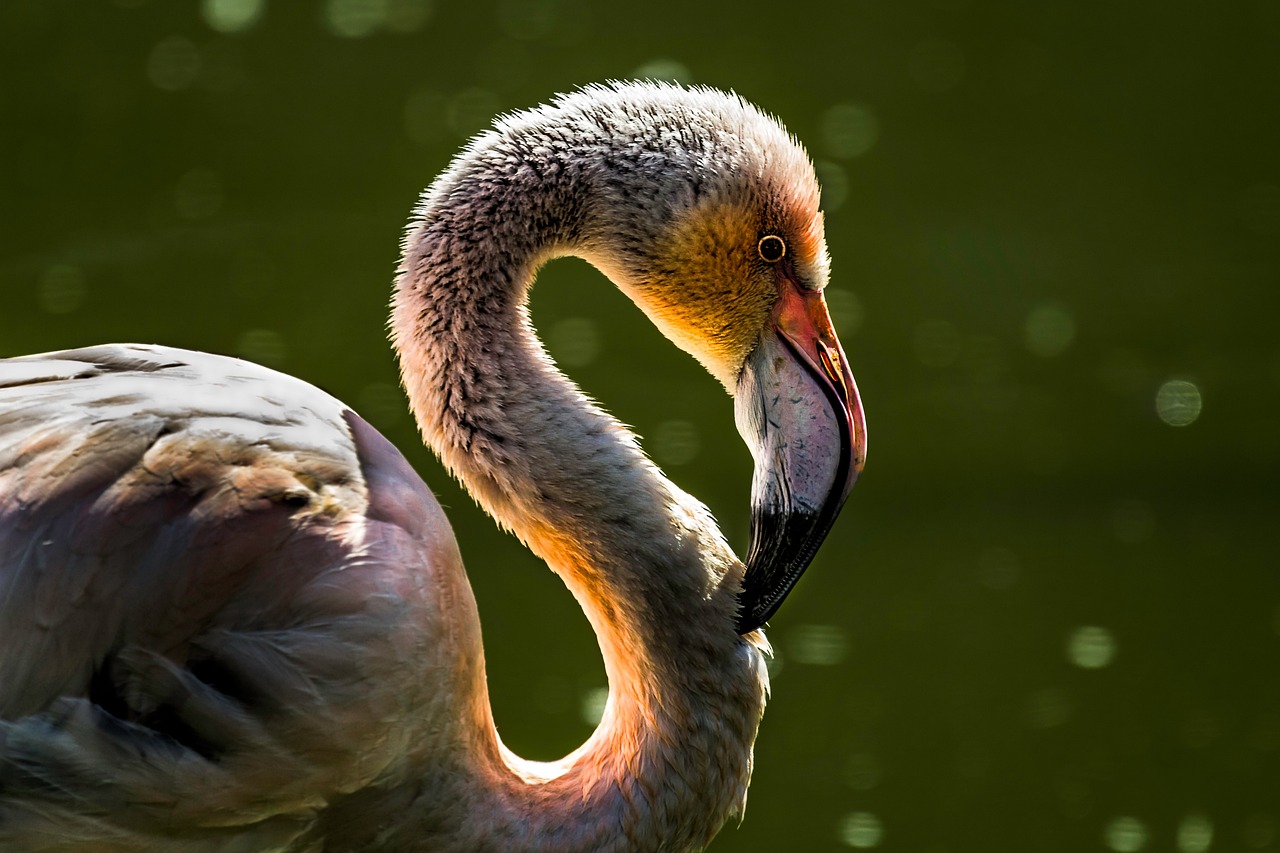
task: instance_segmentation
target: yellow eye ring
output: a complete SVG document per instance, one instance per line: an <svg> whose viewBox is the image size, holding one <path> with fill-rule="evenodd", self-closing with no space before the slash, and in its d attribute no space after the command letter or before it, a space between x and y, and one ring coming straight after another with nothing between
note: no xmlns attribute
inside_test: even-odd
<svg viewBox="0 0 1280 853"><path fill-rule="evenodd" d="M760 258L770 264L780 261L786 254L786 245L782 238L776 235L766 235L760 239L757 249Z"/></svg>

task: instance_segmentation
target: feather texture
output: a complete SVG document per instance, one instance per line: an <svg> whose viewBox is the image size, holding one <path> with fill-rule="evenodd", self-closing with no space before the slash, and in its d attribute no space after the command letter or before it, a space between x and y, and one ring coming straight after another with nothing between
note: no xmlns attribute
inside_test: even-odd
<svg viewBox="0 0 1280 853"><path fill-rule="evenodd" d="M0 361L0 739L0 849L19 851L684 851L701 849L744 804L756 733L767 691L764 636L734 631L744 569L704 506L675 486L641 452L634 437L558 372L528 323L527 292L540 264L573 253L599 266L675 341L730 387L778 300L776 272L753 253L762 232L790 235L788 269L800 287L819 292L828 277L816 183L807 156L778 123L733 95L652 83L585 88L534 110L505 116L468 146L423 196L406 238L391 320L406 390L426 441L499 523L515 532L565 580L597 632L611 688L602 723L585 745L557 762L525 762L500 743L489 708L478 615L452 533L436 501L399 452L341 403L305 383L243 361L161 347L116 345Z"/></svg>

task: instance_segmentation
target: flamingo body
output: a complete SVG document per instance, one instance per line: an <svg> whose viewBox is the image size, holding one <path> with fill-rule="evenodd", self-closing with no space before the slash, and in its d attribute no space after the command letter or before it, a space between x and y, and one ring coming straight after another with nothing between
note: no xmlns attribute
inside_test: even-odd
<svg viewBox="0 0 1280 853"><path fill-rule="evenodd" d="M425 440L484 508L558 572L596 630L611 690L600 725L584 745L557 762L523 761L500 742L489 706L478 614L452 532L436 500L401 455L345 405L306 383L240 360L155 346L113 345L0 361L0 851L229 853L687 851L703 849L730 816L742 813L767 686L763 626L803 572L846 498L864 458L865 431L855 385L821 297L828 266L816 182L806 155L778 124L733 95L648 83L586 88L540 108L505 117L471 143L424 195L406 237L391 317L405 388ZM701 361L734 395L739 428L755 455L751 550L744 565L704 506L662 475L627 429L582 394L545 353L528 320L527 294L539 265L566 253L587 258L624 290L670 339Z"/></svg>
<svg viewBox="0 0 1280 853"><path fill-rule="evenodd" d="M0 714L6 762L0 780L0 848L20 839L47 837L53 850L78 820L90 836L98 810L118 821L220 814L243 825L165 840L184 849L223 849L224 839L265 818L314 809L317 803L386 775L412 749L430 749L440 670L477 653L474 610L450 528L437 503L397 450L339 402L306 383L241 360L160 347L108 346L0 362L0 553L6 554L0 578ZM310 821L284 818L249 833L277 840L295 835ZM68 780L111 779L85 792ZM119 849L152 849L125 833Z"/></svg>

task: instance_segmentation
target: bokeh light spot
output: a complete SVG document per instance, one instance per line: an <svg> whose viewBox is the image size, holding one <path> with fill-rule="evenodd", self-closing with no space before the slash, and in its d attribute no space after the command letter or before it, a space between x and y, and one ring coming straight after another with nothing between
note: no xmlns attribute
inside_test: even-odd
<svg viewBox="0 0 1280 853"><path fill-rule="evenodd" d="M1176 837L1176 846L1179 853L1206 853L1211 849L1213 838L1213 826L1211 821L1205 816L1201 814L1189 814L1181 821L1178 827Z"/></svg>
<svg viewBox="0 0 1280 853"><path fill-rule="evenodd" d="M272 367L280 367L286 358L287 348L283 336L278 332L268 329L250 329L241 334L235 348L236 354L249 361Z"/></svg>
<svg viewBox="0 0 1280 853"><path fill-rule="evenodd" d="M1247 848L1260 850L1271 846L1275 840L1277 835L1276 821L1271 815L1264 813L1254 813L1245 818L1241 827L1240 836L1242 841Z"/></svg>
<svg viewBox="0 0 1280 853"><path fill-rule="evenodd" d="M1185 715L1179 727L1179 733L1184 744L1193 749L1202 749L1214 743L1222 734L1222 725L1215 715L1205 708L1193 708Z"/></svg>
<svg viewBox="0 0 1280 853"><path fill-rule="evenodd" d="M863 791L872 789L879 783L882 773L880 762L872 755L865 753L856 753L851 755L846 765L845 777L848 784L856 790Z"/></svg>
<svg viewBox="0 0 1280 853"><path fill-rule="evenodd" d="M1111 513L1111 523L1114 534L1118 540L1127 544L1140 544L1149 540L1155 531L1156 523L1155 513L1147 503L1139 500L1127 500L1118 504Z"/></svg>
<svg viewBox="0 0 1280 853"><path fill-rule="evenodd" d="M829 108L822 118L822 135L826 148L832 156L839 158L853 158L865 154L875 145L880 131L879 122L868 106L860 103L841 103Z"/></svg>
<svg viewBox="0 0 1280 853"><path fill-rule="evenodd" d="M766 668L771 681L775 680L785 670L785 656L780 648L775 645L772 650L772 654L765 657Z"/></svg>
<svg viewBox="0 0 1280 853"><path fill-rule="evenodd" d="M978 579L983 586L996 591L1008 590L1016 584L1020 571L1019 561L1015 553L1007 548L993 547L984 551L979 558Z"/></svg>
<svg viewBox="0 0 1280 853"><path fill-rule="evenodd" d="M1156 394L1156 412L1161 421L1171 426L1178 427L1188 426L1196 421L1201 413L1202 401L1200 390L1196 384L1190 381L1178 379L1172 379L1163 383Z"/></svg>
<svg viewBox="0 0 1280 853"><path fill-rule="evenodd" d="M387 0L325 0L322 17L325 25L332 34L345 38L358 38L370 35L382 26L387 20Z"/></svg>
<svg viewBox="0 0 1280 853"><path fill-rule="evenodd" d="M861 302L854 293L846 289L837 287L828 287L823 292L833 326L838 336L843 337L852 336L861 327L863 320L863 308Z"/></svg>
<svg viewBox="0 0 1280 853"><path fill-rule="evenodd" d="M790 658L800 664L826 666L838 664L846 657L847 642L844 632L835 625L810 624L797 626L789 636L788 650Z"/></svg>
<svg viewBox="0 0 1280 853"><path fill-rule="evenodd" d="M698 456L701 446L697 426L690 421L674 419L661 422L655 430L651 444L653 454L659 463L668 466L678 466L690 463Z"/></svg>
<svg viewBox="0 0 1280 853"><path fill-rule="evenodd" d="M201 57L198 48L188 39L178 36L173 36L164 39L156 44L149 55L147 67L148 78L157 88L167 91L176 92L190 87L198 77L201 67Z"/></svg>
<svg viewBox="0 0 1280 853"><path fill-rule="evenodd" d="M1002 342L993 335L971 335L968 340L963 352L965 366L975 384L986 386L986 391L995 392L1001 399L992 399L988 402L997 408L1006 409L1011 406L1016 394L1016 389L1011 397L1008 393L1009 387L1007 382L1009 371L1008 361ZM939 326L934 333L943 341L949 342L945 336L943 327ZM958 355L960 346L958 334L954 345Z"/></svg>
<svg viewBox="0 0 1280 853"><path fill-rule="evenodd" d="M590 318L575 317L558 320L550 328L546 337L548 350L554 359L560 364L567 367L581 367L591 364L597 357L600 351L600 336L596 322Z"/></svg>
<svg viewBox="0 0 1280 853"><path fill-rule="evenodd" d="M1099 669L1108 665L1112 660L1116 652L1116 645L1111 632L1104 628L1096 626L1082 626L1071 632L1067 638L1066 651L1068 660L1077 666L1087 669Z"/></svg>
<svg viewBox="0 0 1280 853"><path fill-rule="evenodd" d="M692 74L687 65L669 57L655 57L638 66L632 73L632 77L636 79L669 81L688 85L694 81Z"/></svg>
<svg viewBox="0 0 1280 853"><path fill-rule="evenodd" d="M446 121L447 103L444 95L431 86L423 86L413 91L406 100L403 112L404 129L407 136L413 141L420 144L436 143L443 139L447 126Z"/></svg>
<svg viewBox="0 0 1280 853"><path fill-rule="evenodd" d="M1062 688L1050 687L1035 692L1028 696L1025 707L1027 724L1032 728L1041 729L1053 728L1068 722L1074 714L1074 704L1069 695Z"/></svg>
<svg viewBox="0 0 1280 853"><path fill-rule="evenodd" d="M581 717L587 724L595 726L600 723L607 705L609 693L608 687L595 687L584 692L580 704L580 711Z"/></svg>
<svg viewBox="0 0 1280 853"><path fill-rule="evenodd" d="M82 306L87 292L85 278L81 269L73 265L58 264L47 268L41 276L37 286L37 297L42 309L51 314L67 314L73 312Z"/></svg>
<svg viewBox="0 0 1280 853"><path fill-rule="evenodd" d="M948 321L940 319L928 319L917 325L913 338L914 347L918 359L923 366L937 368L944 367L954 363L961 353L962 342L960 333L956 326Z"/></svg>
<svg viewBox="0 0 1280 853"><path fill-rule="evenodd" d="M196 168L183 174L175 186L173 196L175 210L183 217L189 219L201 219L214 215L223 206L224 194L221 180L217 174L208 169Z"/></svg>
<svg viewBox="0 0 1280 853"><path fill-rule="evenodd" d="M1070 345L1075 335L1075 323L1070 311L1063 305L1055 303L1048 303L1034 307L1029 313L1024 324L1024 341L1027 348L1034 355L1046 358L1062 354Z"/></svg>
<svg viewBox="0 0 1280 853"><path fill-rule="evenodd" d="M391 426L404 419L407 413L407 402L401 390L394 384L379 382L370 384L361 389L357 397L358 413L376 427L383 429Z"/></svg>
<svg viewBox="0 0 1280 853"><path fill-rule="evenodd" d="M883 827L881 821L874 814L863 811L856 811L845 815L840 824L840 836L843 843L856 849L870 849L879 845L883 836Z"/></svg>
<svg viewBox="0 0 1280 853"><path fill-rule="evenodd" d="M554 676L548 676L539 680L534 689L533 696L534 704L545 713L555 715L566 713L571 710L571 701L572 691L568 682L562 678Z"/></svg>
<svg viewBox="0 0 1280 853"><path fill-rule="evenodd" d="M496 95L489 90L477 87L469 87L456 93L449 101L446 113L450 129L460 137L469 137L490 124L493 118L502 108Z"/></svg>
<svg viewBox="0 0 1280 853"><path fill-rule="evenodd" d="M831 160L820 160L815 162L814 166L821 190L821 207L825 213L834 213L842 207L847 199L849 190L849 180L847 172L842 165Z"/></svg>
<svg viewBox="0 0 1280 853"><path fill-rule="evenodd" d="M1148 833L1144 824L1136 818L1128 816L1122 816L1109 821L1104 830L1103 839L1108 848L1119 853L1135 853L1145 848L1148 838Z"/></svg>
<svg viewBox="0 0 1280 853"><path fill-rule="evenodd" d="M207 26L220 33L229 34L241 32L249 29L255 25L261 17L265 8L265 0L204 0L201 4L201 14Z"/></svg>

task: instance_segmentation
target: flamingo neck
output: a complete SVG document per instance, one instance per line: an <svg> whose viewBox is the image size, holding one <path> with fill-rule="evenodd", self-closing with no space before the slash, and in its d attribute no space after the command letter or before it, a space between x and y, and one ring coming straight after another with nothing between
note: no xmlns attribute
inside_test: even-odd
<svg viewBox="0 0 1280 853"><path fill-rule="evenodd" d="M528 322L527 293L538 264L558 254L591 254L602 215L583 171L568 153L531 153L531 147L495 137L467 152L426 195L407 239L391 321L406 388L425 439L499 523L511 529L561 576L583 608L598 637L609 682L609 699L599 728L581 748L555 763L524 762L503 746L493 725L474 615L456 627L459 658L480 661L457 669L458 729L448 766L419 784L417 842L432 850L696 850L705 845L730 815L741 812L751 768L752 748L767 688L760 638L741 639L732 628L742 567L704 507L669 481L640 451L631 432L588 400L550 361Z"/></svg>

